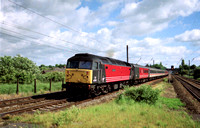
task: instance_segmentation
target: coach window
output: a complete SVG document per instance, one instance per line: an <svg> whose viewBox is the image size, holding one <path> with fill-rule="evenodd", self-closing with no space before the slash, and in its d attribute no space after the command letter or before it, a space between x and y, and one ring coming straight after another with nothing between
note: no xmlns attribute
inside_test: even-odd
<svg viewBox="0 0 200 128"><path fill-rule="evenodd" d="M93 69L98 69L98 62L94 62L93 65Z"/></svg>

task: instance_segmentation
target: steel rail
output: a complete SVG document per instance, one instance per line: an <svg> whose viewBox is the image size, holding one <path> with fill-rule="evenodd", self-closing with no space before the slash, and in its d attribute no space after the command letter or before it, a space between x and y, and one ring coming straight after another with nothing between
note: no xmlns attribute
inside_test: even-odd
<svg viewBox="0 0 200 128"><path fill-rule="evenodd" d="M191 83L191 81L186 80L183 78L179 76L174 76L176 80L177 79L191 94L199 101L200 101L200 88L199 88L195 86L193 85L195 84Z"/></svg>

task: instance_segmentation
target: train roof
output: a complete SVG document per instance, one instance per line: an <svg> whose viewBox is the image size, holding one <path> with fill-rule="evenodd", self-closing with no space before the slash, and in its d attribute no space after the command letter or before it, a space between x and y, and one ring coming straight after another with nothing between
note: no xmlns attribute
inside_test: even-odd
<svg viewBox="0 0 200 128"><path fill-rule="evenodd" d="M165 70L154 68L148 67L136 64L131 64L135 67L142 68L150 69L149 70L159 71L163 71Z"/></svg>
<svg viewBox="0 0 200 128"><path fill-rule="evenodd" d="M71 60L75 60L79 59L80 60L85 60L94 61L92 60L100 61L105 64L121 65L124 66L131 66L131 64L127 63L127 62L115 59L112 58L99 56L91 54L85 53L81 53L77 54L74 54L76 55L68 59Z"/></svg>
<svg viewBox="0 0 200 128"><path fill-rule="evenodd" d="M81 53L77 54L74 54L76 55L72 57L67 60L85 60L92 61L97 60L95 61L100 61L104 64L111 64L116 65L127 66L132 67L130 66L145 68L151 70L158 71L162 71L164 70L153 68L147 67L140 65L136 64L128 63L127 62L115 59L112 58L99 56L87 53Z"/></svg>

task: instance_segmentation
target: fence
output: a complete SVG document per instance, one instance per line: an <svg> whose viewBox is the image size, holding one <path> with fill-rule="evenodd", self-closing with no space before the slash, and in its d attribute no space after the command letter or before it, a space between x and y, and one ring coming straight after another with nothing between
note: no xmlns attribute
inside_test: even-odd
<svg viewBox="0 0 200 128"><path fill-rule="evenodd" d="M38 80L34 79L34 86L33 84L34 88L34 93L37 93L37 81ZM19 79L17 79L16 93L17 94L19 94ZM51 93L52 87L52 79L50 79L49 82L49 90ZM62 92L64 90L62 84L63 86L64 82L64 78L62 81L61 87L62 86Z"/></svg>

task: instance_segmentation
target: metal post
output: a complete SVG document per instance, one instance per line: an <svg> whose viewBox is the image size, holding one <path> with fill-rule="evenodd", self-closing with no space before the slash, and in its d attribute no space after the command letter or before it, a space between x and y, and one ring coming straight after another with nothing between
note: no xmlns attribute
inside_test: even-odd
<svg viewBox="0 0 200 128"><path fill-rule="evenodd" d="M127 46L127 64L129 60L128 53L128 44Z"/></svg>
<svg viewBox="0 0 200 128"><path fill-rule="evenodd" d="M50 78L50 86L49 90L51 93L51 84L52 80Z"/></svg>
<svg viewBox="0 0 200 128"><path fill-rule="evenodd" d="M19 92L19 78L17 78L17 85L16 94L20 93Z"/></svg>
<svg viewBox="0 0 200 128"><path fill-rule="evenodd" d="M190 59L189 61L189 73L188 73L190 77Z"/></svg>
<svg viewBox="0 0 200 128"><path fill-rule="evenodd" d="M64 82L64 79L62 79L62 92L64 90L63 86Z"/></svg>
<svg viewBox="0 0 200 128"><path fill-rule="evenodd" d="M36 79L34 79L34 93L37 93L36 86Z"/></svg>

